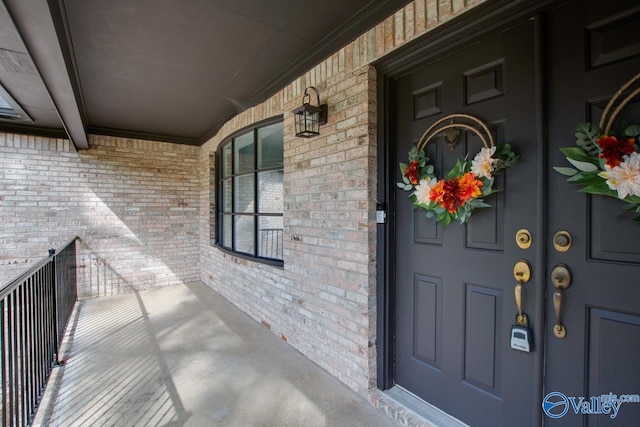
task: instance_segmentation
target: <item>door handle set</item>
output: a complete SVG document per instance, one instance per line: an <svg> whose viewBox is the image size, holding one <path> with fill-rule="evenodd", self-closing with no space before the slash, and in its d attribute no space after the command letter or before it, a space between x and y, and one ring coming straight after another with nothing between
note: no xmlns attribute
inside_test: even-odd
<svg viewBox="0 0 640 427"><path fill-rule="evenodd" d="M572 279L571 273L567 265L561 264L557 264L553 269L551 273L551 279L555 289L553 296L553 302L556 318L556 322L553 328L554 335L558 338L563 339L566 335L566 329L561 320L561 316L563 297L563 291L571 285Z"/></svg>
<svg viewBox="0 0 640 427"><path fill-rule="evenodd" d="M528 326L528 319L525 313L523 313L522 306L522 286L530 280L531 276L530 264L525 260L519 260L514 267L514 276L517 282L514 289L516 305L518 312L516 319L516 324L522 326Z"/></svg>
<svg viewBox="0 0 640 427"><path fill-rule="evenodd" d="M554 334L557 338L561 339L566 336L566 328L562 322L562 318L563 292L572 284L572 276L571 271L567 265L560 263L551 270L551 280L555 290L553 294L553 302L556 320L553 329ZM516 325L527 327L528 323L528 319L522 308L522 286L530 280L531 274L531 269L529 263L525 260L519 260L514 267L514 276L517 282L514 290L516 305L518 312L516 319ZM562 253L566 252L572 247L572 238L569 232L563 230L555 233L553 237L553 245L556 251ZM525 229L520 229L516 234L516 243L522 249L528 249L531 245L531 233Z"/></svg>
<svg viewBox="0 0 640 427"><path fill-rule="evenodd" d="M555 336L560 339L566 337L566 328L563 324L561 319L563 300L563 292L571 285L572 279L571 271L567 265L560 263L551 270L551 280L555 290L553 294L553 302L556 320L553 330ZM553 237L553 246L556 251L560 253L568 252L572 245L572 239L571 235L568 231L560 230L555 233Z"/></svg>

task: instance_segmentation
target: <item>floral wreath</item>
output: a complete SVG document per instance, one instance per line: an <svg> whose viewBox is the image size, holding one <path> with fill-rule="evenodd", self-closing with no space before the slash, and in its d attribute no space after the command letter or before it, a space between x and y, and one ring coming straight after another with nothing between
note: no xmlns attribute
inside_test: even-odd
<svg viewBox="0 0 640 427"><path fill-rule="evenodd" d="M619 199L626 203L625 209L640 214L640 154L638 148L638 139L640 135L640 125L634 124L628 125L618 120L616 131L612 129L616 118L625 106L636 96L640 93L640 88L636 89L623 99L615 109L611 112L614 105L626 90L633 84L640 79L640 72L622 86L611 99L604 110L599 126L588 123L579 123L576 132L576 147L565 147L560 149L567 159L575 168L567 167L553 167L558 172L568 177L567 182L584 185L581 192L612 197ZM640 215L633 220L640 221Z"/></svg>
<svg viewBox="0 0 640 427"><path fill-rule="evenodd" d="M498 191L493 189L495 175L502 170L512 166L519 157L512 150L510 144L495 144L491 133L485 124L476 117L464 114L451 114L437 121L427 129L418 142L408 153L409 162L399 164L403 182L397 182L397 186L406 191L412 191L410 198L414 207L426 210L426 216L442 223L445 228L454 220L462 224L467 222L476 208L491 207L482 199ZM453 148L457 143L461 128L469 130L479 136L484 145L471 162L466 155L463 160L458 159L455 165L444 178L438 179L434 173L434 167L426 156L424 150L433 137L445 130L445 142ZM470 120L480 126L482 133L476 127L463 123L454 123L454 118ZM436 127L451 119L451 123Z"/></svg>

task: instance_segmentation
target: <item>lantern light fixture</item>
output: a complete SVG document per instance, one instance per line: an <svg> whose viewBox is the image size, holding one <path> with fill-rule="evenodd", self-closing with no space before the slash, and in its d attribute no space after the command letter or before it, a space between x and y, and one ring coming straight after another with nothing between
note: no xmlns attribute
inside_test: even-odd
<svg viewBox="0 0 640 427"><path fill-rule="evenodd" d="M305 88L303 100L303 105L293 110L295 125L295 137L301 137L308 138L320 135L319 126L327 123L327 113L328 109L327 104L320 104L319 94L316 88L312 86ZM312 89L316 96L316 105L311 105L311 96L309 92Z"/></svg>

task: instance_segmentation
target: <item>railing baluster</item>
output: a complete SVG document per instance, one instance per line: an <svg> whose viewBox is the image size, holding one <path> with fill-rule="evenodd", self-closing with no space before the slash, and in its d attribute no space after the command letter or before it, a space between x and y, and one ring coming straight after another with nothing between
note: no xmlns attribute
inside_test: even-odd
<svg viewBox="0 0 640 427"><path fill-rule="evenodd" d="M16 409L15 389L16 367L15 353L16 339L16 305L15 290L11 294L10 302L11 306L10 315L11 328L10 337L10 345L11 347L9 352L10 364L10 382L9 386L10 400L9 405L10 414L9 421L10 425L14 425Z"/></svg>
<svg viewBox="0 0 640 427"><path fill-rule="evenodd" d="M2 390L1 395L2 411L0 415L2 418L2 426L6 427L7 423L6 421L7 401L7 390L8 384L6 370L7 363L6 358L6 323L5 317L6 315L6 311L5 298L0 301L0 311L1 315L0 320L0 357L1 373L0 371Z"/></svg>
<svg viewBox="0 0 640 427"><path fill-rule="evenodd" d="M28 391L27 386L29 379L28 365L29 347L28 332L27 307L29 303L27 296L27 286L29 281L33 280L32 276L21 288L21 298L22 302L21 309L21 328L21 375L20 379L21 399L22 410L21 413L22 424L26 425L29 418L30 410L28 403Z"/></svg>
<svg viewBox="0 0 640 427"><path fill-rule="evenodd" d="M4 410L5 412L4 416L6 425L11 425L13 401L12 398L13 387L12 380L12 335L12 297L10 294L5 300L6 319L5 332L5 337L6 343L3 343L6 357L6 397L7 405Z"/></svg>
<svg viewBox="0 0 640 427"><path fill-rule="evenodd" d="M283 255L283 229L274 229L260 229L260 256L267 258L278 259L282 259Z"/></svg>
<svg viewBox="0 0 640 427"><path fill-rule="evenodd" d="M38 295L37 299L38 301L38 342L39 340L38 348L38 385L42 384L45 378L44 369L44 363L46 351L46 336L44 332L45 324L45 314L44 291L42 286L38 286L36 290Z"/></svg>
<svg viewBox="0 0 640 427"><path fill-rule="evenodd" d="M19 352L17 355L19 363L18 362L19 372L19 385L18 383L19 393L20 410L19 412L20 424L25 425L26 414L25 395L25 373L26 369L25 358L26 354L25 341L25 308L26 304L25 297L25 287L24 285L18 288L19 300L19 317L18 340L19 343L18 348ZM32 279L30 278L25 283Z"/></svg>
<svg viewBox="0 0 640 427"><path fill-rule="evenodd" d="M39 395L40 394L41 374L41 370L42 366L41 362L43 349L42 346L42 336L41 332L42 324L42 309L40 287L36 286L34 290L35 324L35 339L36 343L34 352L35 354L35 375L34 373L36 387Z"/></svg>
<svg viewBox="0 0 640 427"><path fill-rule="evenodd" d="M29 281L27 288L26 286L27 302L26 309L27 307L27 343L28 349L27 365L28 373L26 387L27 402L27 407L29 410L29 418L31 419L36 402L37 396L33 393L35 392L34 375L34 348L35 350L33 332L34 313L33 298L33 289L40 273L37 273L34 280Z"/></svg>
<svg viewBox="0 0 640 427"><path fill-rule="evenodd" d="M47 347L46 351L47 363L45 367L45 376L47 376L52 362L51 356L53 352L55 338L52 333L52 325L54 321L52 317L56 316L52 306L52 277L48 269L45 279L45 290L46 314L45 318L46 326L45 325Z"/></svg>
<svg viewBox="0 0 640 427"><path fill-rule="evenodd" d="M51 273L52 299L51 297L52 305L53 316L52 320L54 345L53 344L54 358L53 363L57 364L59 360L59 342L58 327L59 323L58 298L57 274L56 267L56 257L52 257L52 269ZM50 255L53 255L56 251L50 250Z"/></svg>

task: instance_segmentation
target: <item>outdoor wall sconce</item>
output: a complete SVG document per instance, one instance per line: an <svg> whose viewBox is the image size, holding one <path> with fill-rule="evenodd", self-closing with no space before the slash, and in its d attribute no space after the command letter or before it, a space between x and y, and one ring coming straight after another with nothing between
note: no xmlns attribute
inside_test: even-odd
<svg viewBox="0 0 640 427"><path fill-rule="evenodd" d="M320 125L327 124L327 113L328 109L327 104L320 104L319 92L314 87L310 86L305 89L302 106L293 110L295 123L295 137L301 137L308 138L320 135L319 130ZM314 91L316 95L317 105L310 105L311 96L309 92L310 89Z"/></svg>

